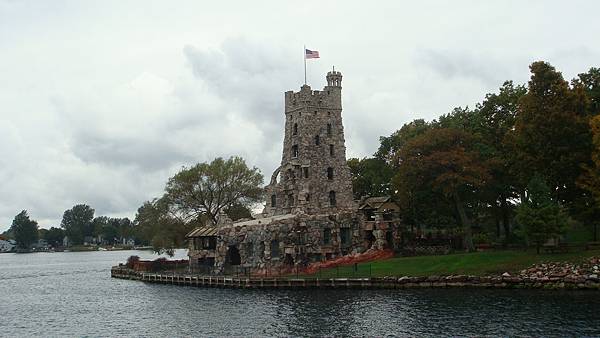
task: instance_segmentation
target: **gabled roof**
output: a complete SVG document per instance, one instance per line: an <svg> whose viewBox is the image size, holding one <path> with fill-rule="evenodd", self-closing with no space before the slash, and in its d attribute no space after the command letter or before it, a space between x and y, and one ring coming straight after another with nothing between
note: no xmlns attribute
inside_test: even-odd
<svg viewBox="0 0 600 338"><path fill-rule="evenodd" d="M380 208L383 204L388 202L392 200L390 196L378 196L376 197L369 197L364 200L359 207L359 209L376 209Z"/></svg>
<svg viewBox="0 0 600 338"><path fill-rule="evenodd" d="M196 228L190 232L185 236L186 238L201 237L216 236L217 234L217 227L211 226L206 226L204 227L200 227Z"/></svg>

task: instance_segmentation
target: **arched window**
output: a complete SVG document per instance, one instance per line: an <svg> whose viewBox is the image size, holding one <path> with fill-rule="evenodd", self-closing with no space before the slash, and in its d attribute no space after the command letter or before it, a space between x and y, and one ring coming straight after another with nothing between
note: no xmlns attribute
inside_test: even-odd
<svg viewBox="0 0 600 338"><path fill-rule="evenodd" d="M329 123L327 125L327 135L331 135L332 133L332 125L333 124Z"/></svg>
<svg viewBox="0 0 600 338"><path fill-rule="evenodd" d="M292 157L296 158L297 156L298 158L299 154L298 145L293 145L292 148Z"/></svg>
<svg viewBox="0 0 600 338"><path fill-rule="evenodd" d="M330 206L336 206L336 195L335 191L330 191L329 194L329 200Z"/></svg>
<svg viewBox="0 0 600 338"><path fill-rule="evenodd" d="M271 207L276 207L276 196L275 194L271 196Z"/></svg>
<svg viewBox="0 0 600 338"><path fill-rule="evenodd" d="M317 135L315 137L315 143L316 145L320 145L320 137L321 136Z"/></svg>
<svg viewBox="0 0 600 338"><path fill-rule="evenodd" d="M298 133L298 127L297 123L294 123L293 128L293 135L297 135Z"/></svg>
<svg viewBox="0 0 600 338"><path fill-rule="evenodd" d="M327 170L327 176L328 180L333 180L334 171L332 167L328 167Z"/></svg>

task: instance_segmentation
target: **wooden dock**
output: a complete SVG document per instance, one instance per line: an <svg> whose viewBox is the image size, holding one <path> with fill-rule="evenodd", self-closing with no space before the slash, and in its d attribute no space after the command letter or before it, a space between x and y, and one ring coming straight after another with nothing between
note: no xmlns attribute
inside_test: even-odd
<svg viewBox="0 0 600 338"><path fill-rule="evenodd" d="M256 289L263 288L290 288L294 289L305 288L362 288L366 289L373 288L395 288L395 279L387 281L380 278L295 278L269 277L225 276L192 275L183 273L168 273L138 272L128 269L113 267L111 270L111 277L121 279L136 280L151 283L168 284L201 287L230 288Z"/></svg>

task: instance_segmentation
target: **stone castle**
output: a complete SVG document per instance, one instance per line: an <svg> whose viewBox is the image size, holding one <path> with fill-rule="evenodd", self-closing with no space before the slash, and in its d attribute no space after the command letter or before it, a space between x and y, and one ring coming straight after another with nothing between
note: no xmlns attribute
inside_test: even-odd
<svg viewBox="0 0 600 338"><path fill-rule="evenodd" d="M347 164L342 114L342 74L334 69L326 75L327 85L321 90L312 90L310 86L304 84L298 92L289 91L285 93L285 132L281 165L273 173L270 182L265 188L267 198L263 212L252 219L234 223L223 216L216 226L197 228L188 234L190 263L194 268L205 268L213 273L222 273L238 266L257 272L280 269L292 266L303 266L353 253L360 253L370 249L392 248L399 235L397 213L399 207L387 197L370 197L357 202L353 199L350 169Z"/></svg>

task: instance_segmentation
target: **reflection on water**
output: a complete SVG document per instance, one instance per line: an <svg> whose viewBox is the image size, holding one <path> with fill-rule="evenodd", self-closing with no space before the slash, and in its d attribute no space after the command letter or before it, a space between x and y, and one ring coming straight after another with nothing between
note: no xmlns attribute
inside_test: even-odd
<svg viewBox="0 0 600 338"><path fill-rule="evenodd" d="M128 256L135 254L143 258L155 258L148 252L109 252L0 254L0 336L224 336L317 336L328 335L351 336L361 335L436 336L474 335L585 336L600 335L599 292L581 291L574 292L556 291L431 289L427 290L246 290L212 289L150 284L110 278L110 266L117 262L124 262ZM186 252L178 251L180 257Z"/></svg>

